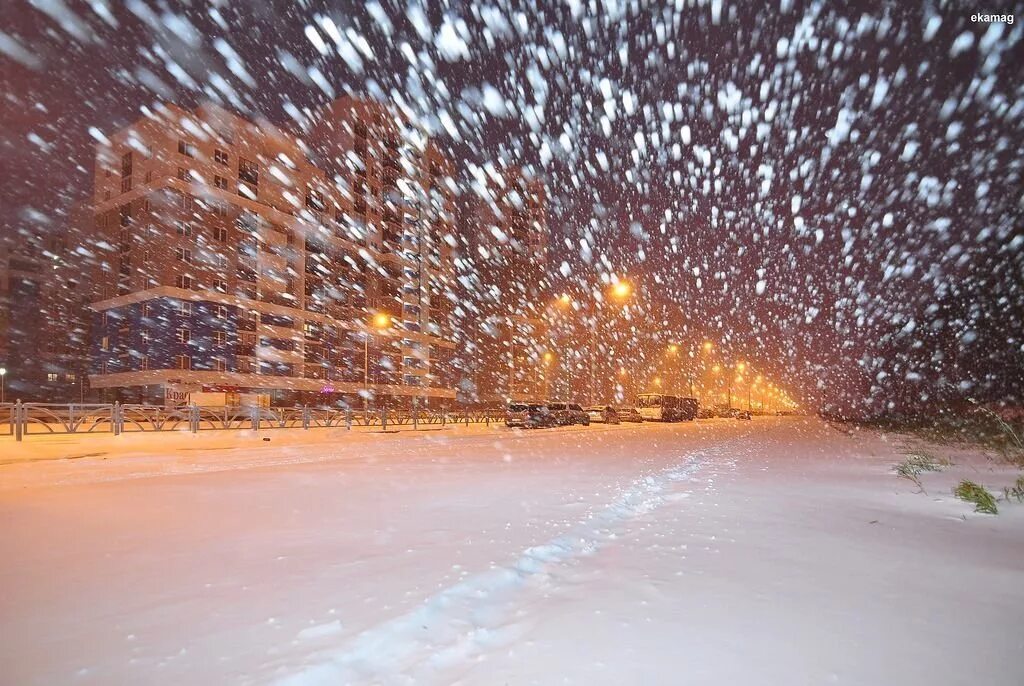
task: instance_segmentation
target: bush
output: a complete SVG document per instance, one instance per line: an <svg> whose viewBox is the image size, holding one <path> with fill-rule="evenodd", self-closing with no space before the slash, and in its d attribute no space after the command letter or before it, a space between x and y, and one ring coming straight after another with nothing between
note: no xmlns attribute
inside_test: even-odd
<svg viewBox="0 0 1024 686"><path fill-rule="evenodd" d="M984 487L969 480L963 480L957 485L953 491L954 495L961 499L975 504L975 512L979 512L996 515L998 511L995 499Z"/></svg>
<svg viewBox="0 0 1024 686"><path fill-rule="evenodd" d="M1024 476L1019 476L1016 481L1014 486L1006 488L1004 488L1004 492L1005 500L1008 501L1015 499L1019 502L1024 501Z"/></svg>
<svg viewBox="0 0 1024 686"><path fill-rule="evenodd" d="M928 453L922 452L916 452L912 453L908 453L908 458L902 463L895 465L894 470L899 477L908 479L920 486L920 474L924 472L931 472L940 471L942 467L950 465L949 461L945 459L938 459Z"/></svg>

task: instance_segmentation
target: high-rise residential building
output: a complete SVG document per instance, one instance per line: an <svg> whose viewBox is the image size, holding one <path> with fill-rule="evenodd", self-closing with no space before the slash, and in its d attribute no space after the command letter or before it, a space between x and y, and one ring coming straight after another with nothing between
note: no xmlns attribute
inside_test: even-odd
<svg viewBox="0 0 1024 686"><path fill-rule="evenodd" d="M91 268L93 387L115 389L126 399L159 400L166 391L230 390L273 393L278 401L364 404L366 397L445 402L455 397L455 373L452 368L453 230L451 167L416 128L382 104L344 98L319 113L303 138L262 121L250 121L213 105L189 111L166 104L97 145L93 224L81 259Z"/></svg>
<svg viewBox="0 0 1024 686"><path fill-rule="evenodd" d="M64 318L65 311L56 306L54 288L65 244L66 228L63 224L26 221L24 226L0 231L0 368L4 369L4 400L46 401L56 397L80 398L84 372L82 346L71 352L74 345L72 318L80 321L82 317Z"/></svg>
<svg viewBox="0 0 1024 686"><path fill-rule="evenodd" d="M470 399L480 402L535 399L543 399L547 392L545 353L548 347L545 314L551 297L548 279L548 229L546 217L546 192L542 182L527 175L519 168L488 164L476 170L472 191L466 194L463 213L466 244L458 263L463 272L462 285L470 291L463 299L469 303L465 315L467 333L466 358L462 361L467 377L462 390Z"/></svg>

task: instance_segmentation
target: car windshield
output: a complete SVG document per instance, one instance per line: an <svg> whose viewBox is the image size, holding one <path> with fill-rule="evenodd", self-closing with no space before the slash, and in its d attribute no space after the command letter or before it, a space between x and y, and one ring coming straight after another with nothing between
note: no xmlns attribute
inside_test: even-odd
<svg viewBox="0 0 1024 686"><path fill-rule="evenodd" d="M562 410L566 409L566 405L563 403L554 403L549 406L551 410Z"/></svg>
<svg viewBox="0 0 1024 686"><path fill-rule="evenodd" d="M508 407L508 411L513 412L524 412L528 410L528 406L524 404L510 404Z"/></svg>
<svg viewBox="0 0 1024 686"><path fill-rule="evenodd" d="M662 403L662 396L658 395L643 395L638 397L637 404L640 407L660 407Z"/></svg>

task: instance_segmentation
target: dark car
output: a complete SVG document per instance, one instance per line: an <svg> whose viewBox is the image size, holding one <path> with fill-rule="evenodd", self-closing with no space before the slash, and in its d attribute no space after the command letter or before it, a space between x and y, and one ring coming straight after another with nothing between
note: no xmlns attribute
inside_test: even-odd
<svg viewBox="0 0 1024 686"><path fill-rule="evenodd" d="M558 425L563 425L563 426L576 424L589 425L590 421L589 415L579 404L573 403L567 403L555 402L548 405Z"/></svg>
<svg viewBox="0 0 1024 686"><path fill-rule="evenodd" d="M558 419L544 403L511 403L507 406L505 422L507 427L538 428L550 427L558 425Z"/></svg>
<svg viewBox="0 0 1024 686"><path fill-rule="evenodd" d="M619 419L622 422L643 423L643 418L638 409L632 406L618 406L615 409Z"/></svg>
<svg viewBox="0 0 1024 686"><path fill-rule="evenodd" d="M743 410L738 410L735 415L735 419L746 420L752 420L752 415L749 411Z"/></svg>
<svg viewBox="0 0 1024 686"><path fill-rule="evenodd" d="M613 424L619 424L620 420L617 412L612 406L606 405L587 407L587 413L591 422Z"/></svg>
<svg viewBox="0 0 1024 686"><path fill-rule="evenodd" d="M690 397L681 397L678 403L677 412L679 419L686 421L692 421L698 417L700 406L698 399Z"/></svg>

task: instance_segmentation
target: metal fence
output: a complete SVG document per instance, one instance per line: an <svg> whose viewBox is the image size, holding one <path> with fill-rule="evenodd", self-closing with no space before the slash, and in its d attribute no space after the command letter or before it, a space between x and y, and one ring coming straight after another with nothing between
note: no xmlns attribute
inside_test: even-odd
<svg viewBox="0 0 1024 686"><path fill-rule="evenodd" d="M24 403L20 402L0 404L0 434L12 435L19 441L30 435L109 433L116 435L133 432L186 431L193 433L206 430L298 428L304 429L329 428L378 427L382 430L403 426L418 429L420 425L489 424L504 419L504 411L495 409L459 410L400 410L383 408L371 410L329 409L304 406L285 408L247 407L214 407L191 405L170 408L156 405L120 404L70 404Z"/></svg>

